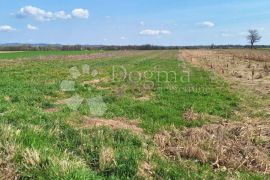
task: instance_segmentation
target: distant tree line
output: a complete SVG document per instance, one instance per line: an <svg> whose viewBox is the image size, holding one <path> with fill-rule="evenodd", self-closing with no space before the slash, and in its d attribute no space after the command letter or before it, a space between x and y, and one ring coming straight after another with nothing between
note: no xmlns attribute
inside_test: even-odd
<svg viewBox="0 0 270 180"><path fill-rule="evenodd" d="M249 44L245 46L241 45L214 45L214 44L207 46L165 46L145 45L137 46L133 45L123 46L117 46L89 45L36 45L26 44L28 45L21 44L18 44L14 45L0 45L0 51L54 51L77 51L98 50L167 50L188 49L221 49L242 48L250 48ZM270 48L270 45L258 45L256 46L254 45L255 48Z"/></svg>
<svg viewBox="0 0 270 180"><path fill-rule="evenodd" d="M208 46L159 46L147 44L145 45L131 45L123 46L113 45L109 46L103 45L70 45L48 44L4 44L0 45L0 51L50 51L54 50L69 51L76 51L97 50L157 50L190 49L220 49L241 48L270 48L270 45L257 45L255 46L254 44L260 41L262 37L260 35L258 31L259 30L254 29L248 31L248 36L246 37L250 46L246 45L245 46L241 45L216 45L212 44Z"/></svg>
<svg viewBox="0 0 270 180"><path fill-rule="evenodd" d="M99 45L48 45L41 45L21 44L13 44L11 45L0 45L0 51L49 51L53 50L70 51L77 51L96 50L160 50L173 49L177 49L181 48L177 46L162 46L146 45L134 46L136 45L121 46L117 46L111 45L113 46Z"/></svg>

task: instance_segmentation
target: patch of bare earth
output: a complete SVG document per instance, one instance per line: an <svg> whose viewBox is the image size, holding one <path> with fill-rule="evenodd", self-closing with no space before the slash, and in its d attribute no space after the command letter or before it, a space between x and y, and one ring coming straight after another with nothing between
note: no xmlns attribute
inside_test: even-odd
<svg viewBox="0 0 270 180"><path fill-rule="evenodd" d="M47 108L43 110L45 113L51 113L58 112L60 109L56 107L52 108Z"/></svg>
<svg viewBox="0 0 270 180"><path fill-rule="evenodd" d="M176 129L169 132L165 131L155 136L155 141L163 153L167 156L179 160L182 158L199 160L202 163L209 162L213 164L213 168L223 168L235 170L242 169L269 174L270 172L270 159L269 155L270 151L270 122L253 121L255 120L244 123L242 122L224 122L220 124L211 124L198 128L192 128L181 131Z"/></svg>
<svg viewBox="0 0 270 180"><path fill-rule="evenodd" d="M143 131L144 130L137 126L139 126L139 122L138 121L134 121L123 119L125 118L110 119L106 119L94 118L84 117L83 120L83 127L81 128L89 128L96 127L105 126L109 127L113 129L126 129L136 133L142 133Z"/></svg>

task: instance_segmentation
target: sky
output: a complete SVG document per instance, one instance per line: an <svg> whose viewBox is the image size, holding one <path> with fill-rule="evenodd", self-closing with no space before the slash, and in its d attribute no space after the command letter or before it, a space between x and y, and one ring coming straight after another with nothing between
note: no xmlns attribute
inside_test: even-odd
<svg viewBox="0 0 270 180"><path fill-rule="evenodd" d="M247 44L246 36L249 29L257 29L263 38L259 44L264 44L269 45L270 39L270 0L170 0L0 0L0 43L49 43L70 44L109 45L139 45L143 44L166 45L192 45L229 44Z"/></svg>

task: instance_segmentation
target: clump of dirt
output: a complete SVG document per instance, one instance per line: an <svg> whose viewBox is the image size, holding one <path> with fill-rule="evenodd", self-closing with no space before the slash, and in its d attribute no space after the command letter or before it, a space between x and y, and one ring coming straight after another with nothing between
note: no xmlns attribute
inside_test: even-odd
<svg viewBox="0 0 270 180"><path fill-rule="evenodd" d="M181 158L194 159L198 160L202 163L211 162L214 168L223 168L236 170L239 169L243 169L269 174L270 172L270 159L269 155L270 151L270 122L249 122L243 123L234 122L228 123L225 122L221 124L212 124L197 128L186 129L182 131L176 129L169 132L165 131L155 136L155 141L158 145L161 151L166 155L174 159Z"/></svg>
<svg viewBox="0 0 270 180"><path fill-rule="evenodd" d="M109 127L113 129L125 129L133 131L131 132L139 133L144 132L142 131L144 130L137 126L139 126L139 122L137 121L125 120L127 119L122 118L118 118L113 120L111 119L104 119L94 118L84 117L83 120L84 125L83 128L89 128L96 127L105 126Z"/></svg>

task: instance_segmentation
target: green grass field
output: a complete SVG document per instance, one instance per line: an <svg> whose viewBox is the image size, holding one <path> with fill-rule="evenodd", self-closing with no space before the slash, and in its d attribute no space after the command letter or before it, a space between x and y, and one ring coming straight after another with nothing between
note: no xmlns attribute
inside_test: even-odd
<svg viewBox="0 0 270 180"><path fill-rule="evenodd" d="M209 119L202 119L198 121L188 121L183 118L184 113L190 109L202 113L223 118L230 118L241 102L239 94L229 89L228 85L221 79L213 78L213 74L190 66L177 59L178 51L145 51L144 54L135 54L128 57L105 58L97 60L67 60L44 61L26 60L10 64L6 62L0 66L0 153L0 172L4 178L16 176L23 179L147 179L151 176L155 179L224 179L232 177L243 179L255 178L260 179L266 178L262 175L245 171L232 172L213 169L210 163L203 164L195 160L184 160L180 163L175 160L164 157L159 151L153 140L154 135L160 131L174 128L196 127L209 123ZM113 129L106 127L81 128L85 126L83 119L92 115L87 99L101 97L108 109L98 118L107 119L123 118L140 122L139 128L143 129L143 133L135 133L127 129ZM0 54L0 59L11 59L50 55L80 54L82 52L21 52L23 53ZM77 110L72 110L66 105L60 102L75 95L80 95L84 100ZM64 80L70 80L75 82L75 91L69 92L62 92L60 86ZM77 78L71 77L70 70L74 66L81 72ZM132 80L123 78L123 67ZM89 67L90 74L84 73L83 67ZM145 77L141 77L137 72L148 73ZM113 82L113 71L116 76ZM152 88L145 88L148 84ZM152 167L147 169L146 164Z"/></svg>
<svg viewBox="0 0 270 180"><path fill-rule="evenodd" d="M0 53L0 59L11 59L26 58L30 58L42 56L48 56L52 55L56 56L69 55L75 55L90 54L98 52L99 51L93 50L91 51L32 51L16 52L16 51L14 52Z"/></svg>

